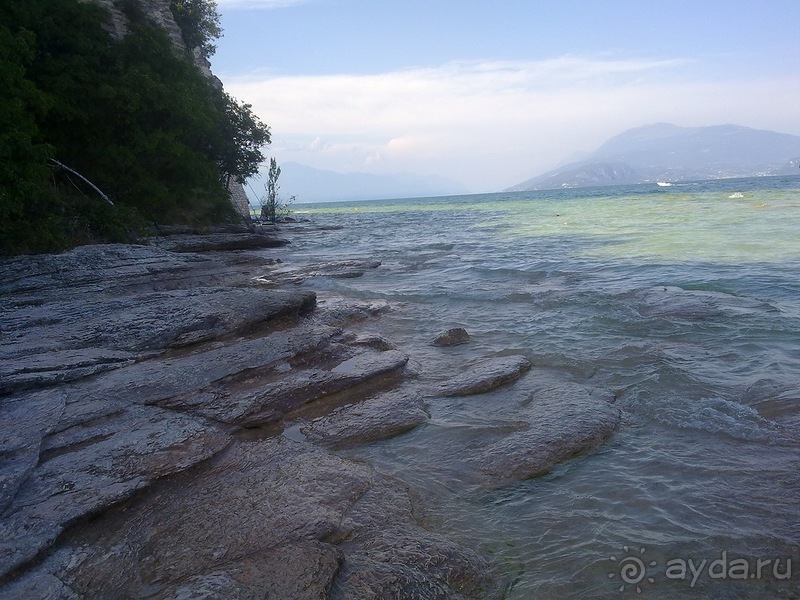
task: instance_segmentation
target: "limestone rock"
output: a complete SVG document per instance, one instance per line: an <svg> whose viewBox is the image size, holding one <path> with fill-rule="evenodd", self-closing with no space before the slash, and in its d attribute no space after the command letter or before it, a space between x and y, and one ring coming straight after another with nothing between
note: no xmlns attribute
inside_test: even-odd
<svg viewBox="0 0 800 600"><path fill-rule="evenodd" d="M375 317L390 311L391 307L386 300L362 301L358 302L350 300L345 301L337 298L323 298L317 305L315 312L315 320L333 326L341 327L356 322Z"/></svg>
<svg viewBox="0 0 800 600"><path fill-rule="evenodd" d="M364 346L381 351L392 350L396 348L392 343L382 336L374 333L360 333L362 334L355 335L348 342L354 345Z"/></svg>
<svg viewBox="0 0 800 600"><path fill-rule="evenodd" d="M315 294L304 291L268 290L256 287L208 286L213 281L225 282L233 279L232 271L218 262L185 257L152 248L112 245L77 248L64 254L21 258L0 262L0 329L4 340L0 351L0 393L45 386L78 379L131 364L155 351L186 346L245 331L283 316L308 313L314 307Z"/></svg>
<svg viewBox="0 0 800 600"><path fill-rule="evenodd" d="M428 417L421 394L400 389L384 393L355 404L343 406L300 427L302 434L308 439L332 446L343 446L368 442L395 436L410 430L427 421Z"/></svg>
<svg viewBox="0 0 800 600"><path fill-rule="evenodd" d="M471 364L467 371L439 386L437 393L443 396L463 396L488 392L500 386L516 380L531 368L531 362L522 355L514 355L484 359Z"/></svg>
<svg viewBox="0 0 800 600"><path fill-rule="evenodd" d="M370 441L409 430L428 419L420 395L403 390L388 391L404 378L408 357L378 335L343 333L341 324L373 317L389 309L386 301L332 301L314 312L315 294L302 290L271 290L249 283L250 269L264 267L260 253L176 253L152 246L109 245L80 248L58 255L0 260L0 591L3 598L180 597L363 598L403 593L407 597L489 598L496 592L489 565L482 557L417 524L405 486L368 466L333 454L331 448ZM299 442L277 435L282 418L308 424L307 440Z"/></svg>
<svg viewBox="0 0 800 600"><path fill-rule="evenodd" d="M528 425L524 430L508 434L493 444L472 461L496 483L504 483L538 476L547 473L556 465L576 455L588 452L605 442L620 425L620 411L611 404L613 397L610 393L580 384L565 382L560 384L547 386L537 390L532 394L525 412L525 419Z"/></svg>
<svg viewBox="0 0 800 600"><path fill-rule="evenodd" d="M159 405L176 410L192 412L222 422L248 427L254 427L278 421L283 415L304 405L385 376L390 376L402 370L409 358L399 351L375 352L369 351L357 354L328 370L323 368L295 369L279 378L266 378L263 384L251 386L247 389L233 387L233 392L217 385L204 388L190 394L171 397L158 401Z"/></svg>
<svg viewBox="0 0 800 600"><path fill-rule="evenodd" d="M441 346L446 347L458 345L466 343L471 339L468 333L464 328L456 327L440 333L433 339L432 344L435 346Z"/></svg>
<svg viewBox="0 0 800 600"><path fill-rule="evenodd" d="M130 496L159 478L185 469L215 454L230 442L230 438L218 429L196 418L166 411L156 407L127 406L113 414L59 430L59 425L47 425L54 431L38 440L32 439L28 447L33 450L36 461L17 485L12 501L3 513L0 522L0 577L32 558L53 542L66 526L81 518L107 508Z"/></svg>
<svg viewBox="0 0 800 600"><path fill-rule="evenodd" d="M125 509L81 526L62 550L40 564L31 576L55 578L75 593L109 597L218 597L333 598L386 597L387 591L398 592L404 581L411 583L418 594L404 597L487 598L493 582L486 563L475 554L421 528L414 522L410 502L401 485L358 462L349 461L310 445L280 438L270 438L233 446L208 469L185 478L180 486L161 485L148 497L130 501ZM439 596L418 596L422 590L438 590Z"/></svg>
<svg viewBox="0 0 800 600"><path fill-rule="evenodd" d="M269 272L261 277L261 281L265 283L293 283L297 284L311 278L322 277L337 279L347 279L361 277L369 270L375 269L381 266L381 262L376 260L349 259L324 263L302 265L286 264Z"/></svg>
<svg viewBox="0 0 800 600"><path fill-rule="evenodd" d="M184 253L218 251L245 250L280 247L289 244L288 240L258 233L218 233L202 235L175 235L163 238L156 238L150 242L162 248L174 252Z"/></svg>

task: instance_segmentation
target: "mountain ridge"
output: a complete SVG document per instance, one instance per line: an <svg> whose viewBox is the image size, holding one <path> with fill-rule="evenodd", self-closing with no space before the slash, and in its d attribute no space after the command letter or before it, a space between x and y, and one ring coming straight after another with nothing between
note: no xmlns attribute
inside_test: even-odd
<svg viewBox="0 0 800 600"><path fill-rule="evenodd" d="M800 162L800 136L793 135L729 124L700 127L683 127L668 123L655 123L627 130L609 139L584 159L566 164L513 186L504 191L521 191L567 187L578 187L655 182L660 180L677 181L788 174L795 173Z"/></svg>

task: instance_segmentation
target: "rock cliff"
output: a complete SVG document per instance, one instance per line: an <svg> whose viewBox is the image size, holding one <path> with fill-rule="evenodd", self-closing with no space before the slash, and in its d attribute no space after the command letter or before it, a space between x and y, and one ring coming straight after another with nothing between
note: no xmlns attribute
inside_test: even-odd
<svg viewBox="0 0 800 600"><path fill-rule="evenodd" d="M153 23L165 31L178 54L192 56L196 66L215 86L222 88L223 84L213 73L207 56L198 48L188 48L170 7L170 0L136 0L144 15ZM107 24L108 31L114 38L121 39L128 31L127 17L119 7L119 0L79 0L79 1L96 4L105 7L109 12L110 18ZM249 202L243 186L235 181L230 181L229 188L231 201L238 214L248 220L250 216Z"/></svg>

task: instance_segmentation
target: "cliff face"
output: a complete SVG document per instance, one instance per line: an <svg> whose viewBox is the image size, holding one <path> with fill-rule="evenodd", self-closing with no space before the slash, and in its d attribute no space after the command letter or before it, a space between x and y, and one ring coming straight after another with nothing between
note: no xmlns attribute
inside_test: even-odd
<svg viewBox="0 0 800 600"><path fill-rule="evenodd" d="M212 73L210 63L200 48L187 48L180 28L175 19L170 6L170 0L136 0L146 17L153 23L165 31L172 43L177 53L183 55L190 51L197 67L211 82L215 86L222 89L223 83ZM110 34L117 39L123 38L128 30L128 19L119 7L119 0L78 0L84 2L96 4L105 7L109 12L111 17L107 25ZM242 217L249 218L249 202L243 186L235 182L230 182L229 189L233 206Z"/></svg>
<svg viewBox="0 0 800 600"><path fill-rule="evenodd" d="M137 0L145 15L155 24L162 28L169 36L177 50L185 53L186 47L180 29L173 16L170 6L170 0ZM95 4L105 7L111 14L111 19L108 24L110 32L118 39L124 37L128 30L126 15L118 8L119 0L79 0L81 1Z"/></svg>

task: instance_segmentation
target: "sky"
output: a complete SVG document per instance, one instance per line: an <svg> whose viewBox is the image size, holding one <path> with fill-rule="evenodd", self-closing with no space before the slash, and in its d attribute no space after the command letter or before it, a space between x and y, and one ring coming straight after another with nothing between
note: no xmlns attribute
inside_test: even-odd
<svg viewBox="0 0 800 600"><path fill-rule="evenodd" d="M689 127L731 123L800 136L800 1L788 0L217 0L223 33L211 62L213 70L233 96L247 104L271 128L272 142L265 153L281 162L296 162L319 169L348 173L439 175L459 183L474 193L502 190L596 149L607 139L627 129L661 121Z"/></svg>

